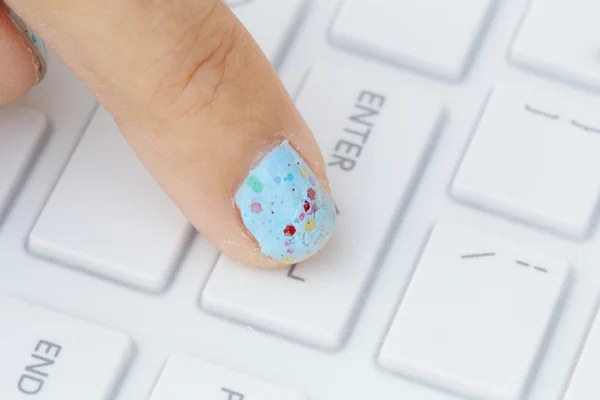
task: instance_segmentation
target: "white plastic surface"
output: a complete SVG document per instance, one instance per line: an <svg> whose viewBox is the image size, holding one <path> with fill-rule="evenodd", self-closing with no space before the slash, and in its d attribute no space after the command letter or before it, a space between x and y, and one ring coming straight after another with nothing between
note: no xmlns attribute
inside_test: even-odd
<svg viewBox="0 0 600 400"><path fill-rule="evenodd" d="M597 315L596 317L577 363L577 365L565 396L563 400L596 400L600 391L600 381L597 374L600 370L600 319Z"/></svg>
<svg viewBox="0 0 600 400"><path fill-rule="evenodd" d="M226 2L232 9L235 14L252 34L254 38L270 61L276 63L284 50L290 39L293 32L303 15L304 10L307 5L307 0L228 0Z"/></svg>
<svg viewBox="0 0 600 400"><path fill-rule="evenodd" d="M566 280L568 269L566 262L530 250L474 230L439 223L434 230L403 300L379 356L380 363L391 370L478 400L523 400L527 383L550 326Z"/></svg>
<svg viewBox="0 0 600 400"><path fill-rule="evenodd" d="M397 211L407 199L412 180L419 168L441 115L441 109L438 103L430 99L409 94L401 88L371 76L354 73L350 68L343 69L314 67L297 100L297 104L317 138L325 157L331 188L339 213L336 232L332 240L321 253L292 269L270 271L244 268L223 256L219 261L203 293L202 300L204 306L214 312L321 347L333 349L340 345L363 286L368 278ZM285 297L285 302L272 300Z"/></svg>
<svg viewBox="0 0 600 400"><path fill-rule="evenodd" d="M597 18L600 13L600 3L592 0L533 0L525 20L517 36L512 49L512 59L518 64L533 70L538 71L595 88L600 90L600 78Z"/></svg>
<svg viewBox="0 0 600 400"><path fill-rule="evenodd" d="M494 0L456 0L452 1L440 0L391 0L344 0L331 28L331 38L335 44L362 53L402 66L408 66L450 80L459 80L464 74L468 66L469 59L482 32L486 16L490 10Z"/></svg>
<svg viewBox="0 0 600 400"><path fill-rule="evenodd" d="M104 109L99 108L92 120L29 236L28 245L33 253L133 286L150 291L160 290L166 285L181 255L185 244L190 236L191 228L187 221L142 165L119 131L114 121Z"/></svg>
<svg viewBox="0 0 600 400"><path fill-rule="evenodd" d="M32 109L16 106L0 107L0 223L9 203L15 195L18 187L43 137L46 126L46 119L42 114Z"/></svg>
<svg viewBox="0 0 600 400"><path fill-rule="evenodd" d="M0 361L0 391L3 399L18 400L30 399L43 400L109 400L132 354L133 347L131 341L126 335L99 326L93 325L16 299L0 297L0 342L3 346Z"/></svg>
<svg viewBox="0 0 600 400"><path fill-rule="evenodd" d="M306 400L306 398L297 392L232 370L224 367L186 356L177 355L171 356L165 367L149 400L250 400L254 399L267 400Z"/></svg>
<svg viewBox="0 0 600 400"><path fill-rule="evenodd" d="M578 97L562 98L549 92L525 91L512 86L500 85L494 91L480 120L452 187L454 195L469 202L545 228L572 236L582 237L588 233L600 198L600 119L598 112L600 102L592 98Z"/></svg>

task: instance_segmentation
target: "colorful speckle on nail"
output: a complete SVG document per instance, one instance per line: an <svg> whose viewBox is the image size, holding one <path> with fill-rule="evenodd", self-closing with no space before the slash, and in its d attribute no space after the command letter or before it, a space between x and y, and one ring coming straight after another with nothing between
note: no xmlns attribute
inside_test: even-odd
<svg viewBox="0 0 600 400"><path fill-rule="evenodd" d="M311 207L310 203L307 201L305 201L303 205L304 211L307 212L308 212Z"/></svg>
<svg viewBox="0 0 600 400"><path fill-rule="evenodd" d="M248 186L250 186L254 192L259 193L263 190L263 185L259 179L254 176L250 176L249 178L248 176L247 182Z"/></svg>
<svg viewBox="0 0 600 400"><path fill-rule="evenodd" d="M268 153L250 173L244 184L238 190L235 199L244 223L257 242L262 251L269 257L287 263L297 263L323 247L333 233L336 215L334 206L326 191L300 156L286 141ZM283 242L280 236L286 237Z"/></svg>
<svg viewBox="0 0 600 400"><path fill-rule="evenodd" d="M295 225L287 225L284 229L283 231L286 236L292 236L295 234L296 230L297 229L293 226Z"/></svg>

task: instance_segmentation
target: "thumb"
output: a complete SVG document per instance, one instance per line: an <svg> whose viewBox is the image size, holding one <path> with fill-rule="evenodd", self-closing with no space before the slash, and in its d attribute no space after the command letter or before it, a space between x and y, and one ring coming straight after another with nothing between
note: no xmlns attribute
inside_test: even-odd
<svg viewBox="0 0 600 400"><path fill-rule="evenodd" d="M6 2L76 73L115 119L120 129L144 164L196 228L219 249L230 257L249 265L268 267L298 262L322 248L332 235L335 223L335 210L328 193L323 159L312 135L268 61L250 35L221 0L132 1L106 0L101 2L68 0L13 0Z"/></svg>

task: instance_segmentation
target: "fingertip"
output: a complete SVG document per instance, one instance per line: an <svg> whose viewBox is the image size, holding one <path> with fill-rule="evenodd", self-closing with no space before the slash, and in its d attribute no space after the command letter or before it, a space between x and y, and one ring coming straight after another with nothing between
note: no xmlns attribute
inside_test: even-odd
<svg viewBox="0 0 600 400"><path fill-rule="evenodd" d="M235 188L228 197L226 189L220 196L202 197L203 206L211 208L210 219L206 215L196 218L190 213L191 219L206 238L214 244L228 258L245 266L266 269L285 268L302 262L314 256L327 246L335 231L337 212L329 192L306 160L287 139L273 141L269 140L266 147L246 148L247 152L260 154L255 161L245 165L238 179L233 180ZM218 199L227 197L227 201L219 204ZM228 186L221 179L221 188ZM218 187L214 186L211 193L215 194ZM224 166L213 171L223 172Z"/></svg>
<svg viewBox="0 0 600 400"><path fill-rule="evenodd" d="M285 140L270 151L251 169L235 194L235 202L242 222L264 255L274 261L273 266L280 266L298 263L312 256L322 249L332 237L336 224L336 215L335 206L327 190L304 159L292 146L289 141Z"/></svg>

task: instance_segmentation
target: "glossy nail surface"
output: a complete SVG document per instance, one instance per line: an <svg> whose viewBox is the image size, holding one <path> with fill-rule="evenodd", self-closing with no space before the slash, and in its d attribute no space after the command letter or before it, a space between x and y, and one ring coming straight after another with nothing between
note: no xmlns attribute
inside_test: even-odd
<svg viewBox="0 0 600 400"><path fill-rule="evenodd" d="M323 247L330 238L335 228L336 216L335 206L324 188L304 161L286 140L268 153L250 173L236 193L235 200L244 223L259 245L262 251L269 257L287 264L296 263L306 258Z"/></svg>

